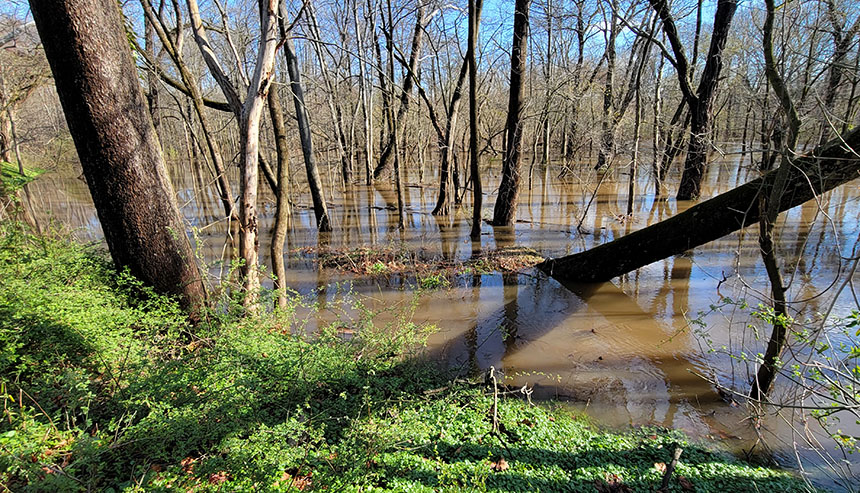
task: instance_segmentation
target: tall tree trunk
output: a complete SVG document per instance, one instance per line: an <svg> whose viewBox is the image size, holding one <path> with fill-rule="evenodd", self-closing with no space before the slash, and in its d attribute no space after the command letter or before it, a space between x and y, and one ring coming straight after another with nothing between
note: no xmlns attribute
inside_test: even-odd
<svg viewBox="0 0 860 493"><path fill-rule="evenodd" d="M640 89L641 75L645 65L645 59L643 59L636 76L635 93L633 146L632 159L628 179L627 204L626 212L628 216L632 216L635 192L635 186L637 175L637 170L639 163L640 132L642 111L641 108L641 94Z"/></svg>
<svg viewBox="0 0 860 493"><path fill-rule="evenodd" d="M232 188L229 182L220 147L211 130L211 125L205 111L203 98L195 78L183 58L181 50L181 34L177 32L175 41L170 36L166 27L162 25L158 16L153 10L148 0L140 0L146 18L158 36L164 49L173 61L180 75L183 86L190 98L199 121L203 135L212 164L215 170L217 188L226 217L233 221L238 222L238 214L235 209ZM158 62L155 58L147 58L150 67L156 67ZM177 17L181 21L178 4L174 4ZM234 112L238 111L238 107L230 109ZM148 51L143 54L149 57Z"/></svg>
<svg viewBox="0 0 860 493"><path fill-rule="evenodd" d="M358 18L358 0L352 0L353 21L355 32L357 46L360 57L358 61L359 69L359 99L363 117L364 131L364 158L366 186L372 185L372 174L371 170L373 159L373 128L372 97L373 85L367 83L366 62L364 58L366 53L364 40Z"/></svg>
<svg viewBox="0 0 860 493"><path fill-rule="evenodd" d="M545 70L545 101L543 115L542 114L543 129L542 133L543 139L543 150L542 161L544 165L549 165L550 161L551 126L549 112L552 102L552 97L553 93L551 85L552 81L552 70L553 66L552 57L553 25L552 0L547 0L545 9L547 20L547 40Z"/></svg>
<svg viewBox="0 0 860 493"><path fill-rule="evenodd" d="M827 13L831 24L834 50L830 63L827 86L825 91L824 104L825 115L821 130L820 143L826 142L832 135L831 128L839 128L836 122L830 121L835 117L834 108L839 86L841 85L846 64L845 59L852 44L854 36L860 29L860 17L856 20L854 25L845 30L843 16L837 11L834 0L825 0L827 7Z"/></svg>
<svg viewBox="0 0 860 493"><path fill-rule="evenodd" d="M510 89L508 112L506 123L505 142L503 161L502 179L494 209L493 224L497 226L512 226L516 218L516 212L519 192L520 172L522 157L522 119L524 84L523 77L526 66L527 42L529 23L529 9L531 0L517 0L515 5L513 39L511 53Z"/></svg>
<svg viewBox="0 0 860 493"><path fill-rule="evenodd" d="M303 156L318 229L321 232L328 232L332 230L330 222L320 176L315 160L308 112L304 100L304 95L296 53L293 44L291 34L286 31L284 22L287 17L286 7L282 3L281 12L281 34L284 39L284 53L290 79L290 87L292 92Z"/></svg>
<svg viewBox="0 0 860 493"><path fill-rule="evenodd" d="M448 196L448 186L451 179L452 164L455 160L454 139L462 97L462 89L467 75L469 62L468 57L463 60L448 107L448 116L443 139L440 143L441 158L439 195L435 206L431 214L435 215L448 213L450 208L450 200ZM483 0L477 0L475 4L475 17L479 24L483 4ZM456 197L458 185L457 180L453 192ZM456 164L452 168L456 174Z"/></svg>
<svg viewBox="0 0 860 493"><path fill-rule="evenodd" d="M257 200L259 180L259 145L260 121L266 96L270 88L278 39L278 26L277 21L279 0L260 0L260 13L261 35L255 67L242 109L240 124L242 148L241 168L242 172L242 189L240 213L240 256L244 262L242 272L244 279L245 295L244 306L254 312L256 311L260 285L258 265L259 236L258 225Z"/></svg>
<svg viewBox="0 0 860 493"><path fill-rule="evenodd" d="M322 40L322 36L317 22L314 1L305 1L305 8L312 36L311 43L314 47L318 59L321 72L326 88L326 97L330 112L334 129L336 146L341 164L341 171L344 182L349 185L352 181L352 166L347 151L347 144L343 121L343 110L337 95L335 84L326 64L324 55L325 51Z"/></svg>
<svg viewBox="0 0 860 493"><path fill-rule="evenodd" d="M613 93L616 56L616 40L618 32L618 19L616 14L617 4L616 0L611 0L611 16L609 33L606 39L606 49L604 57L607 61L607 70L603 90L602 125L601 138L597 162L594 168L604 170L610 166L613 158L615 145L614 138L615 127L612 125L614 97Z"/></svg>
<svg viewBox="0 0 860 493"><path fill-rule="evenodd" d="M160 292L178 296L181 304L195 317L205 300L205 291L166 170L152 122L141 90L125 33L118 4L111 0L32 0L30 4L38 31L54 76L56 87L105 236L106 243L117 266L129 268L130 272Z"/></svg>
<svg viewBox="0 0 860 493"><path fill-rule="evenodd" d="M394 164L395 186L397 200L398 222L398 229L402 232L405 228L403 194L400 157L398 136L399 132L399 122L405 119L405 115L400 115L395 119L393 112L393 107L389 105L389 124L390 148L394 154ZM387 29L385 29L389 63L389 77L392 82L394 79L394 43L393 36L394 32L391 0L387 0L387 8L388 14ZM409 72L407 75L407 80L413 80L414 74L412 73L413 65L410 60ZM419 10L417 27L421 25L422 12ZM402 104L400 108L405 108Z"/></svg>
<svg viewBox="0 0 860 493"><path fill-rule="evenodd" d="M278 13L280 0L259 0L260 26L261 35L253 74L249 82L244 99L240 98L240 93L218 61L202 21L197 0L186 0L195 40L206 64L232 109L239 125L241 180L241 193L239 213L239 256L243 262L241 269L245 290L244 307L252 314L257 311L260 285L258 266L258 255L259 239L257 209L257 199L260 161L259 144L260 121L273 70L275 55L278 44Z"/></svg>
<svg viewBox="0 0 860 493"><path fill-rule="evenodd" d="M660 57L656 68L653 103L652 112L653 116L652 127L652 141L653 155L652 168L655 181L654 195L659 198L663 193L663 187L664 175L660 160L661 128L660 122L662 118L663 105L662 88L662 79L665 57Z"/></svg>
<svg viewBox="0 0 860 493"><path fill-rule="evenodd" d="M441 163L440 172L439 193L436 204L431 214L436 215L449 213L450 205L448 194L448 186L451 179L451 167L454 151L454 136L457 123L462 96L462 90L468 70L468 59L464 59L450 100L446 125L443 138L440 142ZM476 8L479 17L482 0L477 0Z"/></svg>
<svg viewBox="0 0 860 493"><path fill-rule="evenodd" d="M480 157L478 151L478 128L477 76L476 63L476 48L480 21L479 17L480 13L476 0L469 0L469 24L467 57L469 76L469 104L470 138L469 142L470 150L470 167L473 180L473 210L470 237L475 245L480 249L480 238L482 226L482 209L483 201L482 182L480 174Z"/></svg>
<svg viewBox="0 0 860 493"><path fill-rule="evenodd" d="M737 7L737 0L719 0L714 19L711 42L705 65L696 94L691 93L687 96L691 119L691 132L684 169L676 198L680 200L689 200L698 199L701 194L701 184L707 162L707 157L710 147L711 119L716 92L723 63L723 55L733 17Z"/></svg>

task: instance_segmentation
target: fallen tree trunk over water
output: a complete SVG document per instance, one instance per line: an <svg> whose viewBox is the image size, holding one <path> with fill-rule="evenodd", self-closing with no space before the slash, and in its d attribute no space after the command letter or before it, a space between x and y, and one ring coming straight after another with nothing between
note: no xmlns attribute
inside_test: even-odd
<svg viewBox="0 0 860 493"><path fill-rule="evenodd" d="M759 194L768 195L775 179L775 170L757 179L696 205L681 213L648 227L586 251L555 259L547 259L537 267L558 279L580 282L603 282L646 265L715 240L759 221ZM818 148L809 155L794 160L785 190L780 202L780 212L788 210L853 179L860 177L860 127Z"/></svg>

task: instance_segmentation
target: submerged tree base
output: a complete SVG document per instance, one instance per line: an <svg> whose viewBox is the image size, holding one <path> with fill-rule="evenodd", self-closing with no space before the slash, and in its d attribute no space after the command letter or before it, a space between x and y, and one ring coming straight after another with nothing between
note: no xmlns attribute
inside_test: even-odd
<svg viewBox="0 0 860 493"><path fill-rule="evenodd" d="M496 491L587 491L621 485L632 490L654 491L662 480L661 464L669 464L676 443L685 449L670 484L670 491L683 491L691 485L698 491L802 491L805 485L787 472L753 466L689 443L678 433L653 428L607 433L556 405L532 405L504 391L495 408L492 385L453 383L414 350L420 330L405 322L394 328L378 328L368 319L340 321L309 338L300 334L300 318L292 316L302 301L293 299L288 309L252 322L222 314L191 330L175 302L153 293L128 276L116 272L102 253L61 240L37 237L9 228L0 231L0 378L5 405L0 426L0 484L13 491L359 491L491 490ZM348 322L357 335L345 342L336 329ZM499 421L497 433L492 432L494 408Z"/></svg>

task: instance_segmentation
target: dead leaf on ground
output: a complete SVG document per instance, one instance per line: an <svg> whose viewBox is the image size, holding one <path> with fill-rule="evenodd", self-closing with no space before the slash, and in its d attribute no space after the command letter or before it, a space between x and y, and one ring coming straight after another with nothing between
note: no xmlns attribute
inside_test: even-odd
<svg viewBox="0 0 860 493"><path fill-rule="evenodd" d="M308 490L312 485L312 481L311 477L312 473L308 473L307 475L297 474L295 476L289 472L284 471L279 481L276 481L275 486L289 484L291 488L295 488L300 491Z"/></svg>
<svg viewBox="0 0 860 493"><path fill-rule="evenodd" d="M196 459L191 457L187 457L181 460L180 465L183 471L187 474L192 474L196 463Z"/></svg>
<svg viewBox="0 0 860 493"><path fill-rule="evenodd" d="M695 491L695 487L692 482L685 477L683 476L679 476L678 481L682 488L686 491Z"/></svg>
<svg viewBox="0 0 860 493"><path fill-rule="evenodd" d="M491 462L490 465L491 469L497 472L503 472L510 468L509 464L507 462L504 458L500 458L497 462Z"/></svg>
<svg viewBox="0 0 860 493"><path fill-rule="evenodd" d="M525 418L520 421L519 420L519 424L527 426L532 429L535 425L532 421L527 418Z"/></svg>
<svg viewBox="0 0 860 493"><path fill-rule="evenodd" d="M632 493L633 490L628 486L624 484L622 479L619 475L610 473L605 473L605 481L603 481L598 479L594 481L594 485L598 492L603 493Z"/></svg>
<svg viewBox="0 0 860 493"><path fill-rule="evenodd" d="M224 471L220 471L209 476L208 482L213 485L218 484L224 483L229 479L229 475Z"/></svg>

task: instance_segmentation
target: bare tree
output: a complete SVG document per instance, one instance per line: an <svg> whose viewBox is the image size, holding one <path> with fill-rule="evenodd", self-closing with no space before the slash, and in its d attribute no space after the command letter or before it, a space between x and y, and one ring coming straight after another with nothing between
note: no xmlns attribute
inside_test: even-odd
<svg viewBox="0 0 860 493"><path fill-rule="evenodd" d="M309 115L305 101L298 60L292 40L292 34L287 30L285 22L288 17L286 6L282 4L281 9L280 28L284 46L284 54L289 75L292 95L299 129L302 151L318 229L321 232L327 232L332 230L318 169L315 161Z"/></svg>
<svg viewBox="0 0 860 493"><path fill-rule="evenodd" d="M686 200L697 199L700 195L701 182L707 162L707 156L711 145L709 140L713 105L723 63L723 53L737 6L737 0L718 0L714 18L710 47L698 88L694 91L691 79L693 67L688 60L677 27L666 0L649 0L663 22L663 28L671 46L674 57L664 50L664 54L676 69L684 100L689 108L691 117L690 137L684 169L677 195L677 200Z"/></svg>
<svg viewBox="0 0 860 493"><path fill-rule="evenodd" d="M241 181L239 255L243 263L241 271L244 279L245 295L244 305L252 312L256 310L260 282L258 268L258 251L259 243L257 209L257 200L259 177L259 146L260 120L273 72L274 61L279 38L277 19L280 0L260 0L260 38L255 66L243 101L239 97L239 93L216 57L201 19L197 0L187 0L194 37L206 63L229 103L237 113L240 135Z"/></svg>

